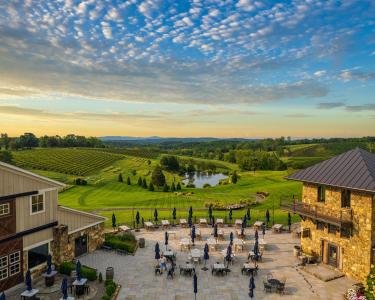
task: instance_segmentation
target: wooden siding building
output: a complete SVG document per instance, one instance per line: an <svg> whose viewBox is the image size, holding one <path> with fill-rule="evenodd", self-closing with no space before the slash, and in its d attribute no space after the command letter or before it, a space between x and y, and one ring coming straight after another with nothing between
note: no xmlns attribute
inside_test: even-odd
<svg viewBox="0 0 375 300"><path fill-rule="evenodd" d="M293 199L281 203L281 208L301 215L301 246L304 253L314 256L323 263L329 265L358 280L364 280L370 272L371 265L375 263L375 155L361 149L357 148L303 170L297 172L286 177L287 179L301 181L303 184L302 199Z"/></svg>
<svg viewBox="0 0 375 300"><path fill-rule="evenodd" d="M67 260L94 250L103 242L103 235L105 218L103 217L58 206L58 190L64 188L64 184L5 163L0 162L0 287L0 292L5 290L23 281L24 275L29 268L33 274L39 273L45 268L47 255L52 254L55 263L60 263L65 259ZM66 239L61 239L61 230L66 231Z"/></svg>

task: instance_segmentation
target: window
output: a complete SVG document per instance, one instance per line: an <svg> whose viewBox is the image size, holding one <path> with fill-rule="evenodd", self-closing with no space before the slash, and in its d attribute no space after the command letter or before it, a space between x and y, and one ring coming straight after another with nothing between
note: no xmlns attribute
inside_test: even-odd
<svg viewBox="0 0 375 300"><path fill-rule="evenodd" d="M351 194L350 190L343 190L341 194L341 207L343 208L350 207Z"/></svg>
<svg viewBox="0 0 375 300"><path fill-rule="evenodd" d="M318 202L325 202L325 186L318 186Z"/></svg>
<svg viewBox="0 0 375 300"><path fill-rule="evenodd" d="M28 250L28 268L30 269L34 267L44 263L47 261L48 251L49 250L48 243Z"/></svg>
<svg viewBox="0 0 375 300"><path fill-rule="evenodd" d="M310 228L304 228L302 231L302 237L305 238L309 238L311 236L310 233Z"/></svg>
<svg viewBox="0 0 375 300"><path fill-rule="evenodd" d="M317 228L318 230L322 230L323 231L325 227L325 224L323 222L319 222L318 220L317 224Z"/></svg>
<svg viewBox="0 0 375 300"><path fill-rule="evenodd" d="M16 263L18 264L11 265L9 268L9 276L12 276L20 272L20 263Z"/></svg>
<svg viewBox="0 0 375 300"><path fill-rule="evenodd" d="M31 196L31 213L33 214L41 212L45 211L44 210L44 194L38 194L40 195L35 195Z"/></svg>
<svg viewBox="0 0 375 300"><path fill-rule="evenodd" d="M9 264L13 264L19 262L20 260L20 253L19 251L14 253L13 253L9 255Z"/></svg>
<svg viewBox="0 0 375 300"><path fill-rule="evenodd" d="M6 279L8 276L8 269L6 268L2 269L0 269L0 281Z"/></svg>
<svg viewBox="0 0 375 300"><path fill-rule="evenodd" d="M340 234L341 232L341 237L346 238L350 238L351 236L351 229L349 228L341 228Z"/></svg>
<svg viewBox="0 0 375 300"><path fill-rule="evenodd" d="M2 268L7 267L8 263L8 257L6 256L2 256L4 257L0 257L0 268Z"/></svg>
<svg viewBox="0 0 375 300"><path fill-rule="evenodd" d="M334 225L329 224L328 227L328 232L334 234L336 234L337 229L338 228Z"/></svg>
<svg viewBox="0 0 375 300"><path fill-rule="evenodd" d="M0 204L0 216L2 216L10 214L10 204L8 203L2 203L4 204Z"/></svg>

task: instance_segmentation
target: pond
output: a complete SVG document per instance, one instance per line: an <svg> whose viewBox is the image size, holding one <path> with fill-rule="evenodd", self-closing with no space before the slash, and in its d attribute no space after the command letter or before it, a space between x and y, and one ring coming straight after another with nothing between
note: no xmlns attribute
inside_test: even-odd
<svg viewBox="0 0 375 300"><path fill-rule="evenodd" d="M194 184L196 188L203 188L203 187L206 183L212 185L210 186L215 186L219 184L220 180L228 178L229 177L221 173L214 174L210 174L203 172L195 172L193 173L186 173L185 175L185 179L181 180L185 185L190 184Z"/></svg>

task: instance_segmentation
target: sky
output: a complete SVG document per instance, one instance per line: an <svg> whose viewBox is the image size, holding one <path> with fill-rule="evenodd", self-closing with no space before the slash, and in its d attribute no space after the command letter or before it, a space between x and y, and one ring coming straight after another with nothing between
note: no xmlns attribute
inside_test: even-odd
<svg viewBox="0 0 375 300"><path fill-rule="evenodd" d="M279 1L227 0L128 0L124 1L76 0L1 0L0 5L0 131L13 136L29 131L39 135L63 135L71 133L94 136L117 135L135 136L192 137L204 136L221 137L350 137L375 135L375 2L371 0L322 1L306 0Z"/></svg>

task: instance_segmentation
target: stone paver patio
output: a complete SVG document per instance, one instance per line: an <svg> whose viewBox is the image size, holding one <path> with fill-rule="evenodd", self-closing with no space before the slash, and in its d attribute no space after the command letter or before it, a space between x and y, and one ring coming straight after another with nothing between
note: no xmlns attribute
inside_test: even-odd
<svg viewBox="0 0 375 300"><path fill-rule="evenodd" d="M333 299L343 299L344 292L356 282L352 279L344 277L328 282L324 282L298 268L298 260L293 255L293 246L299 244L299 240L293 237L288 233L274 234L267 230L265 239L268 243L263 257L263 261L258 264L260 270L255 278L256 287L253 299ZM106 267L111 266L115 268L115 280L122 285L119 297L120 300L141 299L194 299L192 278L180 275L177 268L176 276L173 280L167 279L165 273L161 276L154 276L154 267L156 263L154 251L155 242L159 242L161 250L165 249L164 242L164 231L159 229L151 232L144 231L138 232L135 236L145 238L147 246L143 249L138 249L135 255L122 256L113 252L97 251L80 259L83 264L96 268L104 274ZM249 277L241 274L241 267L247 259L248 251L253 249L254 233L253 229L246 229L247 237L244 251L236 254L236 262L230 267L231 271L227 276L212 276L210 270L206 271L201 270L203 264L196 267L198 279L198 290L197 299L207 300L214 299L249 299L248 292ZM281 296L274 293L265 293L263 289L263 278L271 271L275 278L283 276L287 278L285 295ZM176 237L170 236L168 248L172 249L177 252L177 266L183 264L187 259L188 252L181 252L179 243L180 239L189 235L189 229L172 228L177 232ZM214 262L224 260L220 250L226 249L229 242L229 235L230 231L236 232L233 227L224 227L225 241L221 241L216 252L210 251L210 258L207 265L209 269ZM211 236L212 228L202 228L202 241L196 241L196 248L203 250L205 242Z"/></svg>

